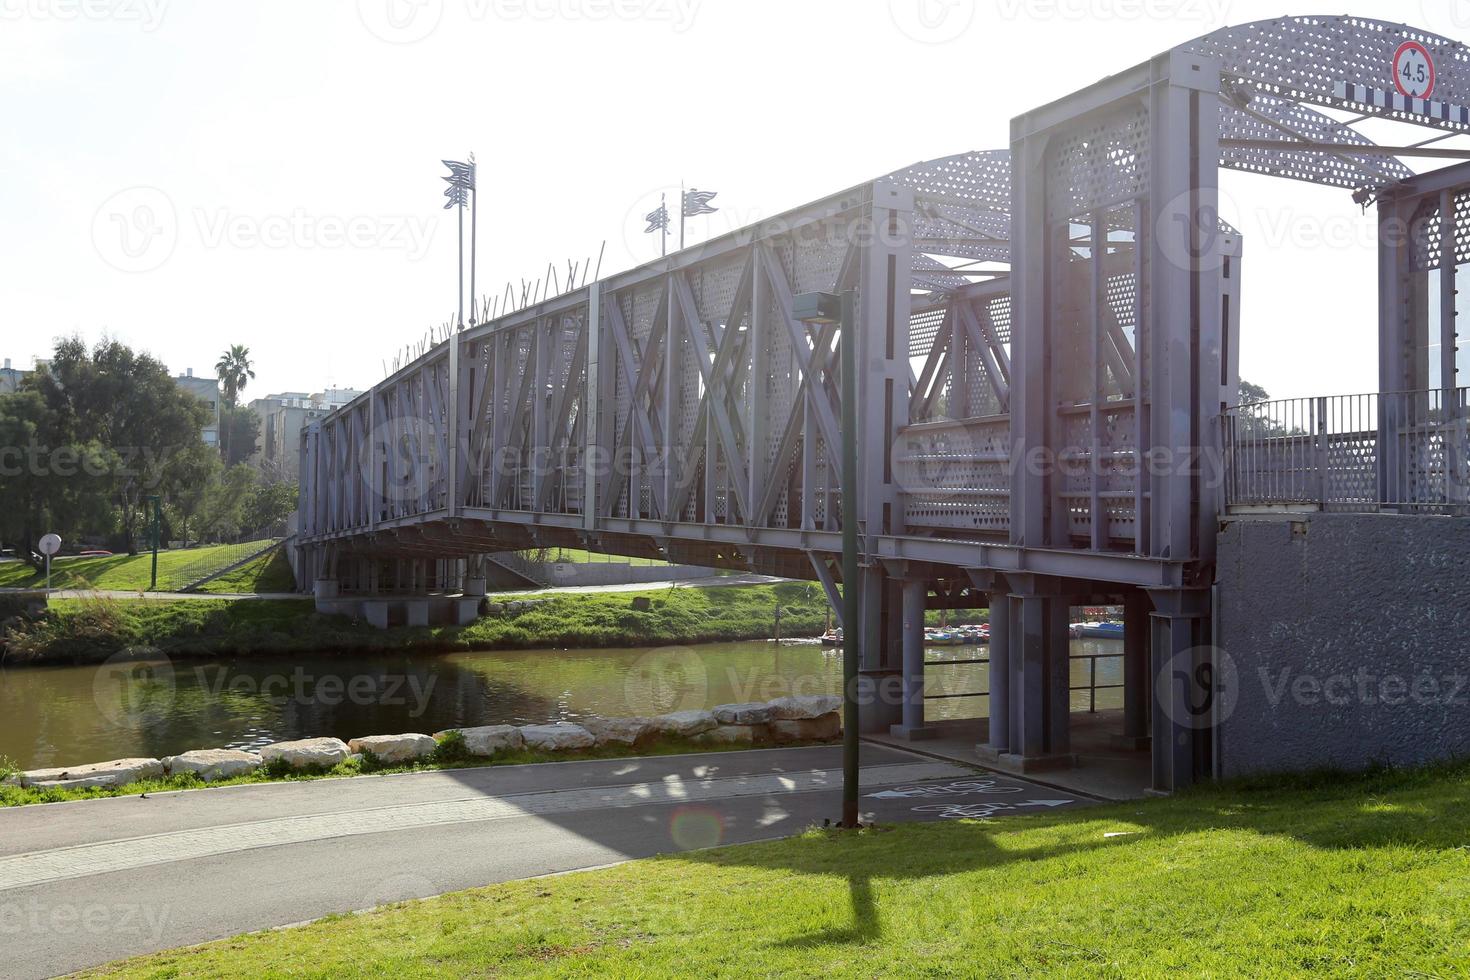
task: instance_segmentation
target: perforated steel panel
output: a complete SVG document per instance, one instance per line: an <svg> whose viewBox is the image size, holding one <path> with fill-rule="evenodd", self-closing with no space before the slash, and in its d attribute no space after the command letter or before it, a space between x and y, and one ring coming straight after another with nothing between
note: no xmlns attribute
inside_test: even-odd
<svg viewBox="0 0 1470 980"><path fill-rule="evenodd" d="M1060 222L1132 200L1145 193L1149 176L1148 159L1149 123L1145 107L1138 105L1123 108L1078 125L1049 145L1046 156L1048 222Z"/></svg>
<svg viewBox="0 0 1470 980"><path fill-rule="evenodd" d="M1413 172L1395 157L1358 155L1345 152L1291 151L1253 147L1221 147L1221 164L1227 168L1352 189L1381 185L1413 176ZM1240 95L1250 100L1243 108L1232 104L1227 97L1221 97L1221 139L1278 140L1299 138L1316 142L1350 146L1371 145L1372 141L1348 127L1308 107L1262 93L1241 90Z"/></svg>
<svg viewBox="0 0 1470 980"><path fill-rule="evenodd" d="M1219 59L1222 74L1291 101L1349 108L1447 129L1466 130L1458 123L1341 100L1335 94L1336 82L1347 81L1395 91L1392 69L1394 53L1403 42L1412 40L1424 44L1433 56L1439 73L1433 99L1470 106L1470 49L1457 41L1399 24L1359 17L1328 16L1324 17L1288 17L1225 28L1183 45L1179 49Z"/></svg>
<svg viewBox="0 0 1470 980"><path fill-rule="evenodd" d="M905 493L904 520L907 526L983 538L1004 537L1009 529L1009 482L1010 444L1009 419L998 419L911 427L902 433L894 454L895 474Z"/></svg>

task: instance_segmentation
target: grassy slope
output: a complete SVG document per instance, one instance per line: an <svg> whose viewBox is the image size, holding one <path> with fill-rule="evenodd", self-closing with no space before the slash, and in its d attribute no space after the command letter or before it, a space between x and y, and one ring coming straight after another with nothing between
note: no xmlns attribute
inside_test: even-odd
<svg viewBox="0 0 1470 980"><path fill-rule="evenodd" d="M240 567L202 586L198 591L217 594L284 593L292 592L295 588L294 577L284 549L278 549Z"/></svg>
<svg viewBox="0 0 1470 980"><path fill-rule="evenodd" d="M53 561L51 585L55 588L65 588L134 591L147 590L151 581L151 552L133 556L123 555L93 558L64 558ZM210 562L213 557L241 547L237 545L221 545L159 552L158 574L160 590L187 584L178 580L189 575L186 570ZM24 562L0 562L0 587L44 587L44 574L38 575Z"/></svg>
<svg viewBox="0 0 1470 980"><path fill-rule="evenodd" d="M11 640L9 662L98 662L129 646L153 646L170 655L277 654L319 650L360 651L388 649L449 650L554 647L629 646L764 638L771 634L775 604L783 606L783 635L815 635L823 626L825 601L818 587L799 584L652 590L636 593L555 594L528 611L483 619L464 627L395 628L378 631L364 623L314 614L312 600L57 600L48 618ZM646 612L632 608L634 595L648 596L653 607Z"/></svg>
<svg viewBox="0 0 1470 980"><path fill-rule="evenodd" d="M1462 976L1470 933L1470 766L1446 770L1250 787L1225 785L1172 798L1000 821L925 824L853 835L813 831L801 838L637 862L601 871L502 885L129 961L107 972L130 976L809 976L1028 975L1097 976L1231 975Z"/></svg>

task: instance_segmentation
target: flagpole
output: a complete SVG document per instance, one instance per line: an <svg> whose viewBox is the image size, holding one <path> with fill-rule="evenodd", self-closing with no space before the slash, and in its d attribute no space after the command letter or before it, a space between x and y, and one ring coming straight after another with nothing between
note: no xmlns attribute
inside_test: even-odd
<svg viewBox="0 0 1470 980"><path fill-rule="evenodd" d="M666 193L661 193L661 207L664 211L665 219L662 230L661 243L661 256L666 257L667 253L667 244L669 232L668 226L666 204Z"/></svg>
<svg viewBox="0 0 1470 980"><path fill-rule="evenodd" d="M463 253L464 249L463 232L463 220L464 208L462 203L458 209L458 326L462 327L464 323L464 276Z"/></svg>
<svg viewBox="0 0 1470 980"><path fill-rule="evenodd" d="M476 321L476 252L477 230L477 205L478 201L477 182L477 173L472 168L472 181L471 192L472 196L471 211L471 251L470 274L470 296L471 320ZM475 167L474 157L472 152L470 158L471 167Z"/></svg>
<svg viewBox="0 0 1470 980"><path fill-rule="evenodd" d="M681 252L685 247L685 188L683 180L681 178L680 213L681 211L680 226L680 236L679 245Z"/></svg>

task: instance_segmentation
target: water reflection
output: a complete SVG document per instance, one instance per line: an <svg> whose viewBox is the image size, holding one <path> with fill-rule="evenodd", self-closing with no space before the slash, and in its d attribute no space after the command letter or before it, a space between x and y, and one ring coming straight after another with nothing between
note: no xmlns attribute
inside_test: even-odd
<svg viewBox="0 0 1470 980"><path fill-rule="evenodd" d="M93 667L8 668L0 672L0 754L27 768L135 756L157 757L201 747L249 747L289 738L332 735L345 739L368 734L414 731L431 733L448 727L499 723L528 724L598 715L644 715L794 694L838 693L841 682L840 650L818 646L747 642L659 648L469 652L438 655L320 655L264 660L241 659L129 662ZM935 647L927 655L935 665L927 672L930 694L949 695L929 702L929 716L935 719L981 717L986 711L987 667L974 661L987 655L982 647ZM1072 655L1102 654L1096 665L1098 685L1121 684L1121 643L1105 640L1073 640ZM1073 687L1089 683L1089 661L1073 659ZM1121 690L1098 690L1097 708L1121 705ZM1086 710L1090 698L1086 691L1073 691L1073 709Z"/></svg>

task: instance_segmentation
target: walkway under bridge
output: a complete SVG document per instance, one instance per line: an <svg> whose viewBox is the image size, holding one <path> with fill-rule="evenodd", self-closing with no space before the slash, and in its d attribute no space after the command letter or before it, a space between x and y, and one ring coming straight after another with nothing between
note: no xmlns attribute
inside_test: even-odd
<svg viewBox="0 0 1470 980"><path fill-rule="evenodd" d="M987 758L1023 770L1070 763L1066 621L1070 605L1116 603L1126 608L1124 741L1152 745L1155 787L1171 789L1214 771L1208 648L1216 534L1229 504L1263 478L1234 463L1242 439L1303 439L1294 429L1240 428L1238 323L1244 246L1215 209L1219 167L1339 187L1409 220L1413 230L1381 245L1384 300L1380 329L1384 392L1454 387L1454 356L1426 335L1430 270L1458 267L1470 176L1416 178L1391 148L1376 145L1338 116L1385 117L1457 134L1470 127L1470 49L1420 31L1353 17L1279 19L1218 31L1013 120L1009 149L967 153L911 166L689 249L461 330L303 433L297 575L326 605L360 594L475 591L481 554L558 546L819 580L839 607L842 494L856 493L862 553L861 607L866 727L924 737L922 614L926 607L989 606L993 633ZM839 344L857 344L859 484L841 486ZM1439 68L1434 102L1396 96L1393 67L1407 41L1423 44ZM858 297L854 336L794 315L799 293L851 291ZM1396 452L1372 463L1373 479L1399 487L1420 457ZM1386 447L1404 417L1387 411L1372 420ZM1154 676L1183 678L1155 691Z"/></svg>

